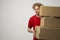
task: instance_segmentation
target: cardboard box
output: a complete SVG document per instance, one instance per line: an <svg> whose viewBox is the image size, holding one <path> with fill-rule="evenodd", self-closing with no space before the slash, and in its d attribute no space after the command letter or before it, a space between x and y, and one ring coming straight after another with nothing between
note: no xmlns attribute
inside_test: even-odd
<svg viewBox="0 0 60 40"><path fill-rule="evenodd" d="M36 38L40 39L51 40L60 40L60 28L53 28L43 27L37 26L36 29Z"/></svg>
<svg viewBox="0 0 60 40"><path fill-rule="evenodd" d="M56 7L50 6L42 6L40 7L40 11L39 15L42 16L50 16L54 17L57 16L55 17L60 17L60 7Z"/></svg>
<svg viewBox="0 0 60 40"><path fill-rule="evenodd" d="M39 38L40 30L40 26L36 26L35 29L36 38L39 39L41 38Z"/></svg>
<svg viewBox="0 0 60 40"><path fill-rule="evenodd" d="M41 17L41 22L40 26L43 27L51 27L54 28L52 27L58 28L56 27L60 28L60 18L50 17Z"/></svg>

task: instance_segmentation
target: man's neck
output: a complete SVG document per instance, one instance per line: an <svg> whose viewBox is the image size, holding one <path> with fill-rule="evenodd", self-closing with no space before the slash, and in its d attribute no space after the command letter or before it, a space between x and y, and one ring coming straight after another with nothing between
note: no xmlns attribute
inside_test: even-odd
<svg viewBox="0 0 60 40"><path fill-rule="evenodd" d="M36 16L40 18L40 16L36 14Z"/></svg>

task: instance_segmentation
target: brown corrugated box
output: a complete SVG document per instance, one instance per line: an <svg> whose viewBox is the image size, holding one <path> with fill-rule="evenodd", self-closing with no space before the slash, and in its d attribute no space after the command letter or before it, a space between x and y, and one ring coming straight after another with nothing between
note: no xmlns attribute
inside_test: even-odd
<svg viewBox="0 0 60 40"><path fill-rule="evenodd" d="M37 26L36 29L36 38L40 39L51 40L60 40L60 28L53 28L43 27Z"/></svg>
<svg viewBox="0 0 60 40"><path fill-rule="evenodd" d="M41 39L39 38L40 30L40 26L36 26L35 29L36 38Z"/></svg>
<svg viewBox="0 0 60 40"><path fill-rule="evenodd" d="M52 27L58 28L56 27L60 28L60 18L50 17L41 17L41 22L40 26L43 27L51 27L54 28Z"/></svg>
<svg viewBox="0 0 60 40"><path fill-rule="evenodd" d="M40 11L39 15L42 16L52 16L55 17L53 16L60 17L60 7L56 7L50 6L42 6L40 7Z"/></svg>

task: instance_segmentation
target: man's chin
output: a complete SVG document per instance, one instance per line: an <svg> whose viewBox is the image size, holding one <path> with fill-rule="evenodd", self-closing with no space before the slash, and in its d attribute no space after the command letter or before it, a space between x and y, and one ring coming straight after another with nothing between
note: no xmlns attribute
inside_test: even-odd
<svg viewBox="0 0 60 40"><path fill-rule="evenodd" d="M38 14L35 14L39 16L39 12Z"/></svg>

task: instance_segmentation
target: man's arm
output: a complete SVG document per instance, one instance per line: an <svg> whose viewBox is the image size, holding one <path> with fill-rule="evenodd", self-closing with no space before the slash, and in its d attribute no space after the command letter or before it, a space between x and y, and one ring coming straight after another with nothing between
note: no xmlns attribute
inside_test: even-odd
<svg viewBox="0 0 60 40"><path fill-rule="evenodd" d="M30 28L28 28L28 32L33 33L35 32Z"/></svg>
<svg viewBox="0 0 60 40"><path fill-rule="evenodd" d="M31 28L28 28L28 32L33 33L33 36L36 36L36 34L34 30L31 30Z"/></svg>

